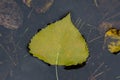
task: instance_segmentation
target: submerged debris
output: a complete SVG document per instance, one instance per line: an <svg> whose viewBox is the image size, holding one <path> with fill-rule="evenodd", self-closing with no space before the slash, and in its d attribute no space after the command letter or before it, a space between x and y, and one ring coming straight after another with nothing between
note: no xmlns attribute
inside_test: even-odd
<svg viewBox="0 0 120 80"><path fill-rule="evenodd" d="M99 31L101 34L105 34L105 32L109 30L109 29L113 27L113 24L109 22L103 21L105 22L102 22L99 26Z"/></svg>
<svg viewBox="0 0 120 80"><path fill-rule="evenodd" d="M23 20L23 16L19 6L17 4L14 0L0 0L0 25L4 26L5 28L12 29L16 29L20 27L20 25L22 25Z"/></svg>
<svg viewBox="0 0 120 80"><path fill-rule="evenodd" d="M29 7L33 8L37 13L45 13L52 5L54 1L55 0L23 0L23 4L24 3Z"/></svg>
<svg viewBox="0 0 120 80"><path fill-rule="evenodd" d="M23 3L27 5L29 7L31 7L31 1L33 0L23 0Z"/></svg>

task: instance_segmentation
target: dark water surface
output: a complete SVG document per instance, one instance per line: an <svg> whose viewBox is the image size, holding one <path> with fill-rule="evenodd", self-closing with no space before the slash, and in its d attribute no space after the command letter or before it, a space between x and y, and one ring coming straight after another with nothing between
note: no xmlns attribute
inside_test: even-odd
<svg viewBox="0 0 120 80"><path fill-rule="evenodd" d="M105 47L103 50L104 38L104 25L101 29L100 25L104 22L106 22L110 23L116 28L120 29L120 17L119 19L120 15L119 16L120 10L120 1L118 0L54 0L54 2L52 6L44 13L37 13L33 10L29 17L28 16L32 9L27 7L22 1L23 0L16 0L16 1L21 9L23 16L23 23L18 29L14 30L8 29L4 27L1 24L0 29L0 80L56 80L55 73L55 66L49 66L40 60L31 56L28 52L27 46L30 41L30 40L36 32L42 28L46 27L47 25L48 24L60 19L64 16L69 12L71 13L72 20L74 24L85 38L88 44L90 53L90 56L88 60L84 66L76 69L66 69L63 67L58 67L59 80L120 80L120 54L115 55L110 53Z"/></svg>

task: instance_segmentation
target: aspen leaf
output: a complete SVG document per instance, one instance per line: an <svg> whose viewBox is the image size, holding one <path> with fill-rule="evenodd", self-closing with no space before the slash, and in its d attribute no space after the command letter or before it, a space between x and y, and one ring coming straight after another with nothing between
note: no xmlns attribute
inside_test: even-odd
<svg viewBox="0 0 120 80"><path fill-rule="evenodd" d="M60 65L69 66L74 65L81 64L86 61L89 55L89 53L87 45L84 38L82 36L78 29L74 26L71 20L70 15L69 13L67 16L60 20L47 26L48 27L44 28L40 31L32 38L30 44L29 42L29 47L30 51L29 52L34 56L38 58L43 61L52 65Z"/></svg>

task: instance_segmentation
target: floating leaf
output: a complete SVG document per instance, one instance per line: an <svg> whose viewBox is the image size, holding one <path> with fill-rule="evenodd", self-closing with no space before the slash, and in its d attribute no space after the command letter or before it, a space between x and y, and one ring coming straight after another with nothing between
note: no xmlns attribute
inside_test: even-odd
<svg viewBox="0 0 120 80"><path fill-rule="evenodd" d="M120 50L120 30L118 30L114 28L111 29L110 29L105 33L105 37L107 44L108 50L112 53L118 53Z"/></svg>
<svg viewBox="0 0 120 80"><path fill-rule="evenodd" d="M63 65L67 66L81 64L84 62L85 62L89 55L89 51L88 50L87 45L84 39L79 31L73 24L70 17L70 15L69 13L66 17L61 20L49 25L45 28L43 29L39 32L32 38L30 44L29 42L30 53L34 55L33 56L37 57L42 60L52 65Z"/></svg>

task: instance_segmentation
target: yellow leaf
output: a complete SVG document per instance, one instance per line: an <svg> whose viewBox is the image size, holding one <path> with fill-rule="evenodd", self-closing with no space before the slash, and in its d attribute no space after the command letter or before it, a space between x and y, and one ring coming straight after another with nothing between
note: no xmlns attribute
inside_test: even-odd
<svg viewBox="0 0 120 80"><path fill-rule="evenodd" d="M120 30L118 30L114 28L113 28L111 29L110 29L106 32L105 37L108 44L107 43L108 50L112 53L118 53L120 50Z"/></svg>
<svg viewBox="0 0 120 80"><path fill-rule="evenodd" d="M89 51L88 50L87 45L84 39L79 31L73 24L70 17L70 14L69 14L61 20L58 21L49 25L45 28L44 28L39 32L32 38L30 44L29 42L30 53L34 56L45 62L46 62L52 65L63 65L67 66L81 64L86 61L89 55Z"/></svg>

